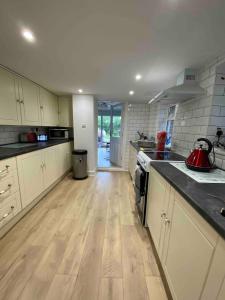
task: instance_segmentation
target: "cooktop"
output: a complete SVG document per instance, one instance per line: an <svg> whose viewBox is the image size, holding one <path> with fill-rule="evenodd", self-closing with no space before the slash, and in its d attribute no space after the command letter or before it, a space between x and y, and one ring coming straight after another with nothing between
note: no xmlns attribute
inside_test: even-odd
<svg viewBox="0 0 225 300"><path fill-rule="evenodd" d="M170 161L184 161L185 159L184 157L176 153L168 151L163 152L161 151L158 151L154 152L143 152L152 160L158 160L165 161L163 160Z"/></svg>

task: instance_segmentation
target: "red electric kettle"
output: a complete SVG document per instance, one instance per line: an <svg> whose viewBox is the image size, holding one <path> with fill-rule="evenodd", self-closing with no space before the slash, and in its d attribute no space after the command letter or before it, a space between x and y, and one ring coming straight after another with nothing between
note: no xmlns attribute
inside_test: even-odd
<svg viewBox="0 0 225 300"><path fill-rule="evenodd" d="M187 167L190 169L197 171L204 172L208 172L213 168L213 164L210 159L209 155L211 152L213 148L213 144L207 139L203 138L198 138L194 145L195 147L195 148L188 157L185 162ZM204 144L205 143L206 143L208 147L207 149L203 148ZM203 143L199 143L199 145L197 148L196 146L196 142L205 142Z"/></svg>

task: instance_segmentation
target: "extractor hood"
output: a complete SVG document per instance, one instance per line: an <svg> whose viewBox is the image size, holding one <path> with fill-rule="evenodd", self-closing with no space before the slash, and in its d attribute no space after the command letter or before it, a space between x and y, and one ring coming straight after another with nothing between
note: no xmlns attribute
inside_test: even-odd
<svg viewBox="0 0 225 300"><path fill-rule="evenodd" d="M199 97L205 94L205 90L199 86L197 79L197 75L195 70L191 69L185 69L183 72L178 75L177 80L177 85L160 92L149 101L149 104L159 101L166 104L176 104L188 100Z"/></svg>

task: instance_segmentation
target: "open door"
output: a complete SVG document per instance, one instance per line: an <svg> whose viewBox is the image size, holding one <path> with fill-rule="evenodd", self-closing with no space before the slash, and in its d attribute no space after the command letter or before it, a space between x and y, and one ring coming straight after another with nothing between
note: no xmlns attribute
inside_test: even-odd
<svg viewBox="0 0 225 300"><path fill-rule="evenodd" d="M121 167L122 163L122 117L123 105L119 104L112 106L111 113L111 119L110 138L110 162L114 165Z"/></svg>

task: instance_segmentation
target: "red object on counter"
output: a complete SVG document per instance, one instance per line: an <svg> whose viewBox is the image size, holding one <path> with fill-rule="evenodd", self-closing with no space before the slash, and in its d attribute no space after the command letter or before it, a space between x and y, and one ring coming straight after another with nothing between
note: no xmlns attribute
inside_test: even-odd
<svg viewBox="0 0 225 300"><path fill-rule="evenodd" d="M157 135L157 151L164 151L165 149L165 145L166 141L167 133L166 131L160 131L162 132L158 132Z"/></svg>

